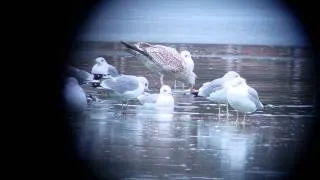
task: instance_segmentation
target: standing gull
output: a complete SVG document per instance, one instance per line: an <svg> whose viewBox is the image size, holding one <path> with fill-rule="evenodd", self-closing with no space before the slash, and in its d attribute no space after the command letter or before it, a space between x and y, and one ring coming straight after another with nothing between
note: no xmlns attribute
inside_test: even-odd
<svg viewBox="0 0 320 180"><path fill-rule="evenodd" d="M182 82L187 84L191 86L191 88L195 85L196 74L189 69L187 64L183 56L175 49L170 47L159 45L152 45L147 43L141 42L131 45L128 43L121 41L121 43L127 47L127 50L143 63L150 71L155 72L160 76L160 82L162 87L164 85L163 81L164 75L168 76L168 77Z"/></svg>
<svg viewBox="0 0 320 180"><path fill-rule="evenodd" d="M153 94L145 93L137 97L137 98L140 102L142 104L145 106L150 107L160 108L172 110L174 109L174 99L172 95L172 91L170 87L167 85L163 85L160 89L160 93L158 94Z"/></svg>
<svg viewBox="0 0 320 180"><path fill-rule="evenodd" d="M66 79L66 83L63 90L63 94L65 102L66 105L69 111L74 112L80 112L84 110L87 106L87 99L86 95L84 91L79 85L77 79L73 77L69 77Z"/></svg>
<svg viewBox="0 0 320 180"><path fill-rule="evenodd" d="M226 104L227 112L227 117L229 114L228 109L227 92L227 88L224 86L226 82L227 82L235 78L237 78L241 76L236 72L232 71L228 71L223 77L213 80L214 81L204 83L200 88L198 92L198 96L202 96L211 101L218 103L219 115L220 117L220 104Z"/></svg>
<svg viewBox="0 0 320 180"><path fill-rule="evenodd" d="M262 103L260 101L257 91L253 88L247 85L246 81L244 78L238 77L226 83L227 91L227 99L230 106L236 110L237 110L237 123L238 121L238 111L244 113L243 122L244 124L245 120L245 117L246 113L252 113L256 111L258 109L263 109L264 107Z"/></svg>
<svg viewBox="0 0 320 180"><path fill-rule="evenodd" d="M122 103L122 110L123 108L123 104L127 105L129 100L135 99L140 95L144 93L144 91L149 91L149 87L148 89L149 84L148 80L144 77L139 77L131 75L121 75L114 77L110 76L110 78L108 78L102 81L101 84L102 87L107 90L109 97L115 99L120 100Z"/></svg>

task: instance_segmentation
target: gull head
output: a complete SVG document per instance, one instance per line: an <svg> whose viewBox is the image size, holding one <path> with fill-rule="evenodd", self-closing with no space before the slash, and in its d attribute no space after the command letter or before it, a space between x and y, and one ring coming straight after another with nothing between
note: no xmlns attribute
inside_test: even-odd
<svg viewBox="0 0 320 180"><path fill-rule="evenodd" d="M148 79L142 76L139 76L137 77L140 84L143 85L144 89L144 91L150 91L149 86L149 81L147 80Z"/></svg>
<svg viewBox="0 0 320 180"><path fill-rule="evenodd" d="M180 52L180 54L183 58L188 59L186 58L191 58L191 53L189 52L190 51L184 50Z"/></svg>
<svg viewBox="0 0 320 180"><path fill-rule="evenodd" d="M240 77L237 77L233 79L225 82L224 85L225 88L233 88L238 87L242 85L246 85L246 80L244 78Z"/></svg>
<svg viewBox="0 0 320 180"><path fill-rule="evenodd" d="M194 68L194 61L192 60L191 53L189 51L185 50L184 50L180 52L181 57L184 59L188 66L188 67L192 72Z"/></svg>
<svg viewBox="0 0 320 180"><path fill-rule="evenodd" d="M232 79L240 77L239 73L238 73L234 71L230 71L228 72L222 77L226 80L232 80Z"/></svg>
<svg viewBox="0 0 320 180"><path fill-rule="evenodd" d="M108 63L106 61L103 57L99 57L95 59L96 63L101 64Z"/></svg>
<svg viewBox="0 0 320 180"><path fill-rule="evenodd" d="M167 94L172 95L172 91L170 87L167 85L163 85L160 89L160 94Z"/></svg>
<svg viewBox="0 0 320 180"><path fill-rule="evenodd" d="M246 80L247 79L245 79L241 77L240 76L240 81L238 85L247 85Z"/></svg>

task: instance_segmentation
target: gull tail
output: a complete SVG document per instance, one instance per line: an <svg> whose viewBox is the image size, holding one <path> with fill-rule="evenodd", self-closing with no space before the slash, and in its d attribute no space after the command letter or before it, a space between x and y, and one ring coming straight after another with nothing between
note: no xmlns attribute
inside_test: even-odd
<svg viewBox="0 0 320 180"><path fill-rule="evenodd" d="M149 57L149 55L145 52L141 50L136 47L135 46L123 41L120 41L121 43L122 44L127 48L134 51L135 52L137 52L146 56Z"/></svg>
<svg viewBox="0 0 320 180"><path fill-rule="evenodd" d="M199 90L191 89L191 93L195 96L193 97L201 97L199 94Z"/></svg>
<svg viewBox="0 0 320 180"><path fill-rule="evenodd" d="M207 92L206 94L204 90L206 90L202 88L204 87L202 87L198 89L197 92L197 96L199 97L203 97L207 96Z"/></svg>
<svg viewBox="0 0 320 180"><path fill-rule="evenodd" d="M138 50L136 47L126 42L122 41L120 41L121 43L122 44L126 47L130 49Z"/></svg>

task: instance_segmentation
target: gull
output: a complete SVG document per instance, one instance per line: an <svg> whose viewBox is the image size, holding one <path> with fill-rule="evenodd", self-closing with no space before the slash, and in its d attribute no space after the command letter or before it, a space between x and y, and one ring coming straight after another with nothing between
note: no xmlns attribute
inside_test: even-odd
<svg viewBox="0 0 320 180"><path fill-rule="evenodd" d="M93 79L91 82L92 87L98 88L102 87L100 85L100 81L106 78L110 75L110 76L114 77L118 75L119 75L118 70L113 66L107 63L107 61L102 57L98 57L95 59L96 63L93 66L91 70L92 76L93 74Z"/></svg>
<svg viewBox="0 0 320 180"><path fill-rule="evenodd" d="M93 81L94 77L93 75L88 72L84 70L82 70L73 66L68 66L66 72L68 77L72 77L76 78L79 83L79 84L83 84Z"/></svg>
<svg viewBox="0 0 320 180"><path fill-rule="evenodd" d="M218 103L219 115L220 117L220 104L226 104L227 112L227 118L229 114L228 109L227 92L227 88L224 86L226 82L238 77L240 77L240 76L237 72L233 71L228 71L223 77L213 80L212 81L203 83L203 85L199 88L198 92L198 96L200 96L204 97L210 101L212 101L216 103Z"/></svg>
<svg viewBox="0 0 320 180"><path fill-rule="evenodd" d="M150 94L145 92L145 93L137 97L137 98L140 102L142 104L147 107L152 107L165 109L172 110L174 109L174 99L172 95L172 91L169 85L163 85L160 89L160 93L158 94Z"/></svg>
<svg viewBox="0 0 320 180"><path fill-rule="evenodd" d="M78 82L76 78L72 77L68 77L66 80L66 83L63 90L63 94L66 105L69 111L74 112L80 112L84 110L87 106L87 98L85 93L83 89L80 87Z"/></svg>
<svg viewBox="0 0 320 180"><path fill-rule="evenodd" d="M257 91L253 88L248 85L247 84L245 79L241 77L239 77L227 82L225 85L227 88L227 98L228 102L233 109L237 110L237 123L238 121L238 111L244 113L243 122L244 124L245 120L245 117L246 113L252 113L259 109L263 109L264 107L262 103L260 101Z"/></svg>
<svg viewBox="0 0 320 180"><path fill-rule="evenodd" d="M160 76L160 82L162 87L164 85L163 80L165 75L171 78L182 82L191 86L191 88L194 86L197 75L189 69L185 59L176 49L169 47L161 45L153 45L143 42L139 42L133 45L122 41L120 42L126 47L128 52L132 54L146 66L150 71L155 72Z"/></svg>
<svg viewBox="0 0 320 180"><path fill-rule="evenodd" d="M83 84L88 84L95 88L100 86L100 82L101 81L97 82L94 80L94 76L90 73L84 70L82 70L78 68L72 66L68 66L67 69L67 77L72 77L76 78L80 86L85 85ZM86 93L87 101L88 103L94 101L98 101L99 99L96 95L90 94L88 92Z"/></svg>
<svg viewBox="0 0 320 180"><path fill-rule="evenodd" d="M95 59L96 63L93 67L92 66L91 72L94 76L95 81L96 80L99 80L104 77L108 75L113 76L113 77L119 75L118 70L113 66L107 63L107 61L102 57L98 57Z"/></svg>
<svg viewBox="0 0 320 180"><path fill-rule="evenodd" d="M128 101L131 100L135 99L140 95L144 93L144 91L149 91L149 87L148 89L149 84L148 80L144 77L140 76L126 75L119 75L115 77L110 76L106 79L101 82L101 84L102 88L106 89L110 98L120 100L122 103L122 110L124 104L128 105Z"/></svg>

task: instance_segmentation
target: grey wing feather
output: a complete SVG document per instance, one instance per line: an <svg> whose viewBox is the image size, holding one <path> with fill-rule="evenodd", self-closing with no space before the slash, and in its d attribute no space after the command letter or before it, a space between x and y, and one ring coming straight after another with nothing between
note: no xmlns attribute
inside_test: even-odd
<svg viewBox="0 0 320 180"><path fill-rule="evenodd" d="M79 83L80 84L84 83L86 81L93 80L93 75L85 71L72 66L68 66L67 71L68 76L69 76L73 77L77 79Z"/></svg>
<svg viewBox="0 0 320 180"><path fill-rule="evenodd" d="M224 82L222 78L217 78L219 79L216 79L210 82L204 83L200 89L199 90L200 96L208 97L211 93L221 89L223 89L223 84Z"/></svg>
<svg viewBox="0 0 320 180"><path fill-rule="evenodd" d="M108 67L108 73L113 77L117 76L118 75L119 75L118 71L114 66L110 65Z"/></svg>
<svg viewBox="0 0 320 180"><path fill-rule="evenodd" d="M254 101L254 103L258 109L263 109L263 106L261 102L260 101L258 94L256 90L249 86L248 87L248 94L249 98L253 103Z"/></svg>
<svg viewBox="0 0 320 180"><path fill-rule="evenodd" d="M138 88L139 84L139 83L136 77L127 75L123 75L112 79L106 79L101 82L101 86L109 90L111 90L118 93L122 93L121 94L127 91L132 91Z"/></svg>

